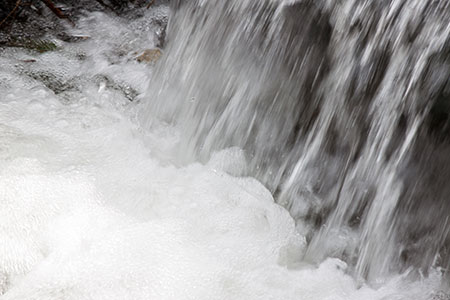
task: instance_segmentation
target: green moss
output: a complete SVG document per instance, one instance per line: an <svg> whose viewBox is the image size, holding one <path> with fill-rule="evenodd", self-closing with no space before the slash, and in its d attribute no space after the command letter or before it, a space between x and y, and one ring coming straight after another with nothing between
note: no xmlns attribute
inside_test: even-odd
<svg viewBox="0 0 450 300"><path fill-rule="evenodd" d="M5 42L1 45L8 47L15 47L27 49L39 52L39 53L43 53L51 51L55 51L59 49L59 48L54 42L47 40L40 40L42 39L34 40L13 39L7 42Z"/></svg>
<svg viewBox="0 0 450 300"><path fill-rule="evenodd" d="M26 41L23 45L23 49L24 48L37 51L40 53L43 53L51 51L55 51L59 49L59 48L56 44L51 41L43 40L28 40L30 41Z"/></svg>

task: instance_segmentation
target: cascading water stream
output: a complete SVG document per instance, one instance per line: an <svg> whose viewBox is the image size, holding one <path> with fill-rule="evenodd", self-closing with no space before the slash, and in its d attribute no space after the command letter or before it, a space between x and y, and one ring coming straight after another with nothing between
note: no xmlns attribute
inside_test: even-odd
<svg viewBox="0 0 450 300"><path fill-rule="evenodd" d="M430 123L434 117L432 111L439 97L449 98L450 5L448 1L249 1L175 1L168 34L168 46L164 60L158 67L160 78L150 85L148 99L142 117L148 128L153 127L150 121L155 116L181 128L184 134L177 152L178 164L198 159L205 162L215 150L233 146L244 148L251 165L250 173L264 182L302 227L309 227L310 243L304 259L317 262L329 256L345 257L354 262L356 275L374 280L411 265L427 270L440 257L440 266L447 266L449 259L448 217L450 213L447 194L429 192L428 199L417 199L407 195L424 180L419 173L412 181L404 177L416 163L413 157L421 143L428 141ZM404 208L416 206L415 202L436 203L430 211L422 211L426 218ZM428 235L437 242L424 251L423 240L410 241L406 234L413 231L412 235ZM433 222L411 224L408 218L430 219L431 215L437 215ZM422 257L407 254L415 251L408 248L412 242L424 252ZM342 247L328 247L329 240L344 240ZM440 68L435 70L430 66L436 58L442 62ZM441 177L439 189L444 190L449 181Z"/></svg>
<svg viewBox="0 0 450 300"><path fill-rule="evenodd" d="M0 9L18 6L16 14L0 30L0 300L232 300L450 300L448 273L450 238L450 155L450 42L449 1L353 0L286 1L282 0L166 0L125 2L121 0L89 1L52 0L66 5L63 11L74 15L75 27L64 28L64 20L52 20L48 6L8 0ZM29 20L43 20L41 28L27 32ZM119 16L112 13L107 3L124 4ZM48 34L39 41L25 40L42 31ZM17 32L25 41L14 39Z"/></svg>

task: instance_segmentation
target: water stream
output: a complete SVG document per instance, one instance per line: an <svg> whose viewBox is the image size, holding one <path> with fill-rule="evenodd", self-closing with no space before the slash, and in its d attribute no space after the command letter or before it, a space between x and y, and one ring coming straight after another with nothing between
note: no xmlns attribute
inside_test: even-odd
<svg viewBox="0 0 450 300"><path fill-rule="evenodd" d="M305 257L307 261L318 262L329 256L345 257L354 262L357 276L375 279L392 271L413 266L426 270L439 256L444 267L449 261L449 227L448 180L440 177L432 188L424 174L429 166L418 165L416 152L421 151L426 160L439 161L422 146L427 143L431 149L438 144L442 153L449 153L448 143L435 140L447 139L448 109L438 113L446 115L439 128L435 125L437 103L449 101L449 74L450 12L448 1L350 1L343 1L181 1L173 5L175 12L169 27L167 54L157 70L162 75L153 83L143 116L149 128L155 116L181 128L184 133L176 155L181 163L198 160L206 162L214 151L228 147L243 148L250 164L248 174L258 177L274 194L277 202L287 208L300 227L314 226L305 233L311 238ZM444 178L449 160L441 161L433 172ZM327 246L328 241L342 239L341 247ZM431 246L428 239L435 241Z"/></svg>
<svg viewBox="0 0 450 300"><path fill-rule="evenodd" d="M425 300L449 299L448 269L450 257L449 182L449 67L450 5L448 1L336 1L172 0L169 5L158 3L131 16L117 16L106 13L87 13L70 32L82 38L75 44L53 39L59 49L43 53L21 48L0 48L0 300L176 299ZM159 31L168 18L167 39L159 61L148 64L135 61L142 51L160 46Z"/></svg>

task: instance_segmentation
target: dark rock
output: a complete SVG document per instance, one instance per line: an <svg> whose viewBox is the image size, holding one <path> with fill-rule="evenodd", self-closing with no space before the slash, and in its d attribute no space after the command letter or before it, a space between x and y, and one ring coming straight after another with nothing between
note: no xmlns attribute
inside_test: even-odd
<svg viewBox="0 0 450 300"><path fill-rule="evenodd" d="M63 17L57 15L45 4L47 2L39 0L25 0L20 2L17 8L14 12L0 27L0 45L7 46L13 42L11 41L23 40L27 41L32 40L38 40L49 35L60 39L67 42L76 42L84 39L81 37L74 37L67 33L67 27L69 27L87 12L100 11L111 13L128 18L135 18L137 9L145 7L149 2L145 0L82 0L78 1L66 0L56 0L50 1L61 13ZM0 5L0 23L14 8L17 1L11 0L5 0ZM160 31L160 45L164 45L165 33L165 28ZM157 0L154 5L164 4L168 0Z"/></svg>

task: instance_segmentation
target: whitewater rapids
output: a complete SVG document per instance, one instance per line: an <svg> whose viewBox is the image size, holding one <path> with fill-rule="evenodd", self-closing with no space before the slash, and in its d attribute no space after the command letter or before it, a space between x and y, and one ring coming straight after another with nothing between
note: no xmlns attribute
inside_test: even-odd
<svg viewBox="0 0 450 300"><path fill-rule="evenodd" d="M435 270L427 277L410 277L405 274L387 278L374 288L349 276L347 264L339 259L329 258L316 267L301 261L306 242L287 211L275 203L269 191L255 179L246 176L246 161L241 149L233 148L216 153L207 164L196 163L186 166L172 164L171 153L180 152L176 147L181 134L176 128L162 123L149 132L142 129L135 117L139 102L150 96L146 89L153 75L151 67L135 62L135 52L153 47L154 33L149 21L157 15L167 13L165 6L131 22L99 13L91 14L82 20L76 33L90 38L77 44L59 42L59 51L40 54L21 49L3 49L0 58L0 299L35 300L75 300L204 299L303 299L425 300L438 297L442 288L440 270ZM49 76L59 83L73 87L57 93L49 86ZM135 90L140 96L131 103L120 86Z"/></svg>

